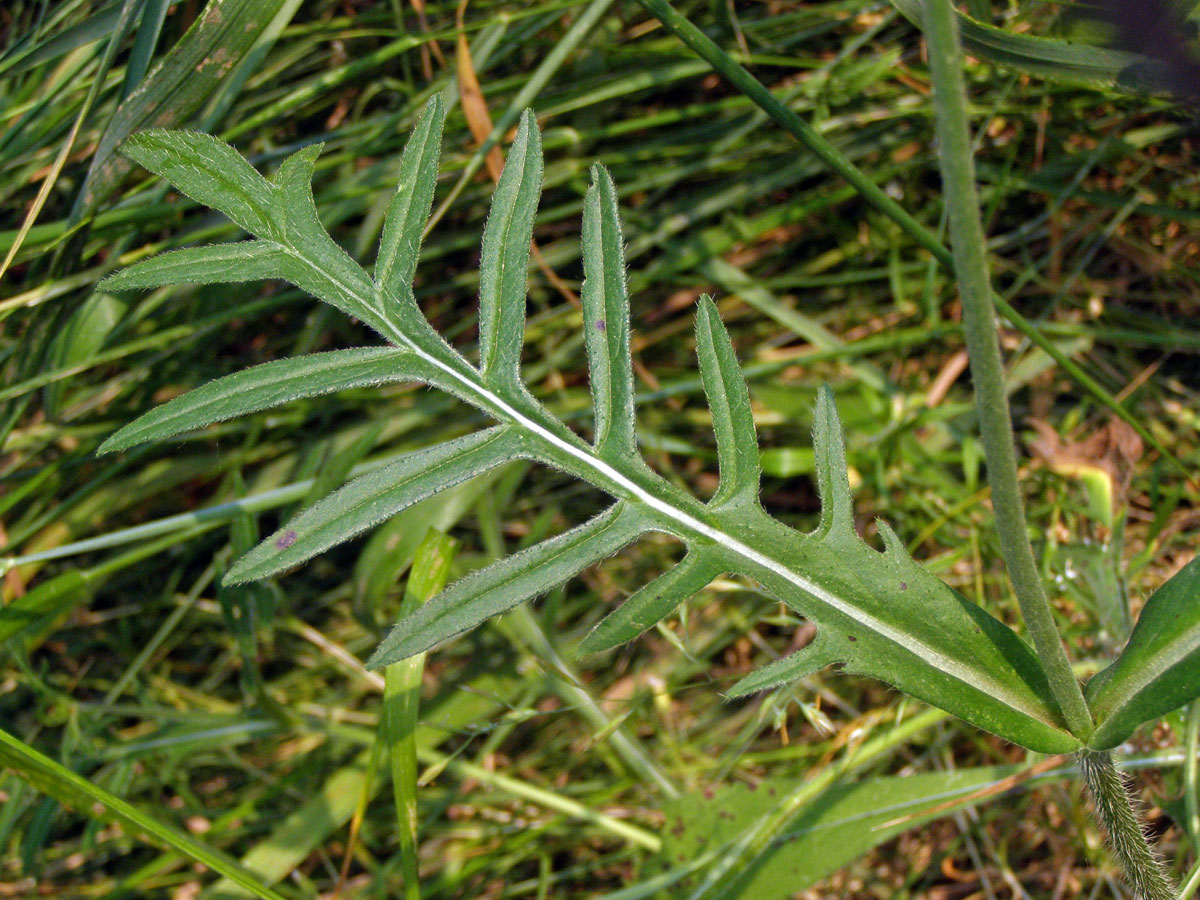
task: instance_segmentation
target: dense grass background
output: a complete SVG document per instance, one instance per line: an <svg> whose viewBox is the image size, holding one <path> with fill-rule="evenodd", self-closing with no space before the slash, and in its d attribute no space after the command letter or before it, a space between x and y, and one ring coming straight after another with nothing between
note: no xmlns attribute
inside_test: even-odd
<svg viewBox="0 0 1200 900"><path fill-rule="evenodd" d="M383 771L369 775L381 686L360 664L395 615L415 546L433 526L454 536L458 574L583 519L603 498L554 472L517 465L443 496L269 584L233 591L218 587L232 554L356 466L465 432L476 414L439 394L407 388L342 392L112 459L93 456L102 438L160 400L259 361L372 341L368 332L281 284L172 289L120 297L94 292L102 274L153 251L238 237L228 222L114 161L115 135L162 117L223 136L266 171L297 146L326 141L314 188L323 222L355 257L370 262L406 133L426 97L443 90L451 108L437 203L451 201L425 245L417 292L432 321L461 347L473 344L477 253L491 183L484 167L453 193L477 146L458 100L455 5L370 2L295 2L240 63L259 31L212 28L185 67L170 52L204 8L202 3L75 3L10 3L0 10L0 253L8 253L35 205L41 209L0 285L0 538L9 557L0 620L0 727L119 797L243 862L286 897L400 897L395 814ZM590 161L605 163L623 192L644 447L653 465L703 494L715 487L715 452L693 362L692 307L701 291L715 294L752 384L770 511L804 529L816 523L809 425L817 385L833 384L845 424L860 531L884 515L931 570L1015 625L990 520L952 281L914 244L634 4L472 2L461 31L493 121L531 84L547 153L546 187L535 237L546 266L531 269L525 376L545 402L586 429L587 389L577 306L580 214ZM603 613L679 556L670 541L646 540L557 592L433 653L427 665L420 745L423 895L432 898L683 896L680 867L725 826L703 808L708 796L752 819L772 792L813 784L805 809L828 809L856 779L961 771L997 789L966 810L937 809L931 824L895 823L875 850L826 870L790 868L849 845L848 832L827 828L803 854L772 843L782 874L724 897L1122 897L1078 790L1055 759L1025 779L1036 760L871 683L825 671L789 691L731 704L719 696L740 674L804 641L806 627L749 583L720 581L654 635L617 653L577 659L573 647ZM970 62L981 184L997 282L1007 299L1124 404L1190 472L1198 467L1197 200L1193 111L1168 101ZM1194 554L1199 489L1058 371L1046 355L1006 328L1014 406L1023 443L1030 524L1073 658L1090 674L1123 639L1126 612ZM942 214L927 73L918 32L890 4L680 2L678 6L924 223L938 229ZM191 861L81 808L64 808L9 771L0 775L0 896L237 897ZM1192 864L1180 769L1183 718L1146 730L1124 755L1145 762L1145 798L1177 874ZM1056 4L974 4L969 8L1012 31L1050 36L1063 27ZM877 821L918 814L945 801L949 776L924 780ZM851 824L898 789L889 781L844 802ZM603 15L575 46L571 28L589 8ZM1107 472L1089 485L1077 476L1083 462ZM155 59L168 64L136 91ZM129 35L108 41L128 11ZM1112 487L1117 517L1096 485Z"/></svg>

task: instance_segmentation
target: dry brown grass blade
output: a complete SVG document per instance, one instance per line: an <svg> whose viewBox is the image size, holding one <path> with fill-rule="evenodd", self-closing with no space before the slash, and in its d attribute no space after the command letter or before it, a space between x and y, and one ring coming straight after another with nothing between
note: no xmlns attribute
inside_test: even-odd
<svg viewBox="0 0 1200 900"><path fill-rule="evenodd" d="M456 11L457 43L456 64L460 101L468 127L477 144L482 145L493 131L493 125L472 60L464 26L465 11L470 0L461 0ZM504 158L498 146L493 146L486 156L486 164L489 175L494 182L498 181L504 164Z"/></svg>
<svg viewBox="0 0 1200 900"><path fill-rule="evenodd" d="M431 38L429 42L421 45L420 50L423 76L430 81L433 77L433 72L431 54L442 68L446 68L447 62L436 39ZM426 8L424 0L411 0L411 5L416 15L420 31L424 34L430 34L430 28L426 14Z"/></svg>

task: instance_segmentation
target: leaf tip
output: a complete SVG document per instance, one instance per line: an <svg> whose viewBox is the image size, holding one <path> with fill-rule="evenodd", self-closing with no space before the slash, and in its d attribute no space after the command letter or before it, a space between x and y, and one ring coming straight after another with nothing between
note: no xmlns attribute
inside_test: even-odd
<svg viewBox="0 0 1200 900"><path fill-rule="evenodd" d="M706 331L711 332L714 326L714 321L719 324L720 318L716 305L709 294L702 294L697 301L696 308L696 328L698 335Z"/></svg>
<svg viewBox="0 0 1200 900"><path fill-rule="evenodd" d="M103 441L95 451L96 456L102 456L121 451L127 449L131 444L123 440L120 430Z"/></svg>
<svg viewBox="0 0 1200 900"><path fill-rule="evenodd" d="M367 671L374 671L400 661L420 651L407 651L404 645L405 636L400 630L404 625L406 619L401 619L373 652L363 665Z"/></svg>
<svg viewBox="0 0 1200 900"><path fill-rule="evenodd" d="M613 649L622 642L614 641L602 621L586 635L577 648L577 652L582 655L590 655L607 651Z"/></svg>
<svg viewBox="0 0 1200 900"><path fill-rule="evenodd" d="M877 517L875 521L877 530L883 542L885 555L905 559L909 558L907 548L893 529L884 519Z"/></svg>
<svg viewBox="0 0 1200 900"><path fill-rule="evenodd" d="M526 108L521 115L516 135L510 149L510 157L527 158L531 156L535 158L536 170L540 180L540 175L542 168L541 153L541 138L535 114L531 108Z"/></svg>
<svg viewBox="0 0 1200 900"><path fill-rule="evenodd" d="M231 586L243 584L258 580L287 567L273 565L267 561L270 553L280 551L295 542L295 531L279 531L244 554L233 563L222 578L222 584ZM283 547L279 546L278 542L288 533L292 536Z"/></svg>
<svg viewBox="0 0 1200 900"><path fill-rule="evenodd" d="M136 290L138 285L130 283L131 280L128 274L129 268L127 267L111 273L102 278L96 285L96 291L113 292L121 292Z"/></svg>
<svg viewBox="0 0 1200 900"><path fill-rule="evenodd" d="M822 384L818 391L813 430L814 454L821 505L821 520L817 532L822 536L835 533L854 535L853 514L843 434L832 391L827 384Z"/></svg>
<svg viewBox="0 0 1200 900"><path fill-rule="evenodd" d="M445 112L445 104L440 93L435 92L426 103L422 114L422 118L431 117L438 119L444 118Z"/></svg>

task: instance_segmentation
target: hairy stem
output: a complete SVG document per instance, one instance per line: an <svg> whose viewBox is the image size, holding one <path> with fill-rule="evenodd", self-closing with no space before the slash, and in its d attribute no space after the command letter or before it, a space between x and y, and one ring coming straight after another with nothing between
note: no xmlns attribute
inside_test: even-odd
<svg viewBox="0 0 1200 900"><path fill-rule="evenodd" d="M1093 728L1092 720L1060 639L1030 545L1017 474L1011 416L1004 388L1003 366L996 330L983 231L980 220L968 123L957 23L950 0L925 0L925 27L933 83L940 165L949 220L956 275L961 296L966 341L1001 550L1029 632L1067 726L1075 736L1085 740Z"/></svg>
<svg viewBox="0 0 1200 900"><path fill-rule="evenodd" d="M1134 806L1134 800L1123 778L1114 765L1111 753L1083 750L1078 755L1084 780L1092 797L1097 817L1106 831L1110 847L1118 859L1132 888L1142 900L1176 900L1176 892L1166 872L1164 864L1147 840L1143 824Z"/></svg>

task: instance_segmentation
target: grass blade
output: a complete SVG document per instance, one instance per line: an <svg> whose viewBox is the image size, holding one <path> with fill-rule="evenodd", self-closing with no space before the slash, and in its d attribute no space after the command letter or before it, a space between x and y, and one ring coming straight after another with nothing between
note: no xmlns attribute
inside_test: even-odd
<svg viewBox="0 0 1200 900"><path fill-rule="evenodd" d="M115 152L129 136L151 127L181 127L219 91L226 78L251 51L264 31L284 4L283 0L211 0L185 33L134 91L119 106L100 139L73 217L77 219L104 199L129 168Z"/></svg>
<svg viewBox="0 0 1200 900"><path fill-rule="evenodd" d="M386 666L382 725L389 758L396 809L405 900L419 900L421 892L418 867L417 756L416 731L425 654L418 654ZM411 612L444 588L455 553L456 541L431 528L415 554L405 590L403 613Z"/></svg>
<svg viewBox="0 0 1200 900"><path fill-rule="evenodd" d="M1030 34L1008 31L970 17L956 10L964 49L970 54L1019 71L1062 82L1090 84L1135 91L1161 90L1161 66L1158 61L1144 55L1085 43L1076 43ZM927 0L890 0L893 6L918 27L922 21Z"/></svg>
<svg viewBox="0 0 1200 900"><path fill-rule="evenodd" d="M0 729L0 762L38 790L81 813L106 821L116 821L126 828L131 836L146 835L218 873L250 894L266 900L284 900L281 896L261 882L246 869L216 850L197 841L185 833L148 815L135 806L101 788L4 731Z"/></svg>

